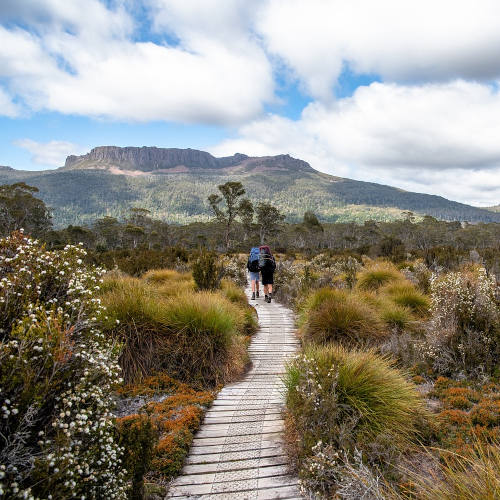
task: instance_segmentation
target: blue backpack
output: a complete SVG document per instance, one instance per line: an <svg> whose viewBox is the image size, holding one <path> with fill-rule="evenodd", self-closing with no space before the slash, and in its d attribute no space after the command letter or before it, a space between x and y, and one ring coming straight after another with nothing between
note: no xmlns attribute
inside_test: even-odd
<svg viewBox="0 0 500 500"><path fill-rule="evenodd" d="M254 272L258 272L259 270L259 258L260 254L259 247L252 247L251 249L249 258L248 263L248 267L249 271Z"/></svg>

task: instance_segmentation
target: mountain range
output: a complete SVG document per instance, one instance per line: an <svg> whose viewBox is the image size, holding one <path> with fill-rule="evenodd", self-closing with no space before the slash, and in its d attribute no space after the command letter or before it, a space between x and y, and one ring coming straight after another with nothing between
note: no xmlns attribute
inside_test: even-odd
<svg viewBox="0 0 500 500"><path fill-rule="evenodd" d="M439 196L409 192L393 187L334 176L316 171L308 163L285 154L275 156L253 157L238 153L232 156L217 158L207 152L192 149L100 146L81 156L68 156L64 166L53 170L29 171L0 166L0 184L24 182L40 189L38 194L53 211L55 225L59 227L70 224L88 224L105 215L124 217L130 207L148 208L154 217L173 223L185 223L209 219L208 195L217 191L217 185L230 181L241 181L252 201L267 201L279 207L291 221L300 220L306 210L312 210L323 221L340 221L393 220L402 216L404 210L441 219L473 222L500 222L500 213L448 200Z"/></svg>

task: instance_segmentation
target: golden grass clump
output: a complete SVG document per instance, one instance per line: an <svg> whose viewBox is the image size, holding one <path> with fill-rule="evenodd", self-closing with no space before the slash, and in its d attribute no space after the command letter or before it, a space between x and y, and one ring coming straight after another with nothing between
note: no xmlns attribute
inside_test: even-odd
<svg viewBox="0 0 500 500"><path fill-rule="evenodd" d="M396 304L390 301L383 301L379 310L380 317L388 327L396 329L401 331L407 329L415 320L410 308Z"/></svg>
<svg viewBox="0 0 500 500"><path fill-rule="evenodd" d="M253 333L254 321L240 305L231 302L219 292L204 292L196 293L192 291L170 296L163 294L165 280L158 279L159 287L144 279L125 277L115 277L105 281L102 302L107 307L108 319L104 326L105 330L116 337L122 344L120 362L126 383L135 382L158 371L164 371L181 380L202 387L211 386L228 381L242 371L248 361L243 334ZM191 283L184 277L179 283ZM164 274L167 278L173 274L169 272ZM155 275L163 275L157 271Z"/></svg>
<svg viewBox="0 0 500 500"><path fill-rule="evenodd" d="M404 450L418 439L419 424L426 415L423 402L414 384L407 380L406 374L395 368L391 360L372 351L350 350L337 344L325 346L308 345L303 354L288 366L285 381L287 392L287 407L295 423L298 435L302 436L303 455L310 454L313 447L319 440L340 450L369 449L371 443L382 435L391 437L387 441L394 449Z"/></svg>
<svg viewBox="0 0 500 500"><path fill-rule="evenodd" d="M458 454L444 450L438 450L442 459L434 458L436 472L424 475L411 474L412 487L410 492L392 492L387 498L394 500L398 499L447 500L492 500L500 498L500 443L496 442L486 444L476 440L470 453Z"/></svg>
<svg viewBox="0 0 500 500"><path fill-rule="evenodd" d="M393 302L399 306L407 308L416 314L422 316L428 314L430 305L430 301L428 297L421 292L417 290L413 284L407 281L404 282L396 283L385 286L381 291L381 292L389 297Z"/></svg>
<svg viewBox="0 0 500 500"><path fill-rule="evenodd" d="M155 288L156 292L163 297L173 297L188 293L189 292L194 292L195 288L194 281L190 273L181 273L174 270L166 269L162 269L158 270L153 270L146 273L142 276L142 279Z"/></svg>
<svg viewBox="0 0 500 500"><path fill-rule="evenodd" d="M191 281L192 277L190 273L181 273L175 270L169 269L152 270L145 273L142 277L147 283L161 284L174 281L174 282Z"/></svg>
<svg viewBox="0 0 500 500"><path fill-rule="evenodd" d="M245 307L248 305L247 297L243 289L237 286L236 284L229 280L221 280L221 287L223 295L230 301Z"/></svg>
<svg viewBox="0 0 500 500"><path fill-rule="evenodd" d="M302 328L304 340L320 344L331 342L337 342L349 344L362 343L369 343L384 337L387 333L375 310L353 293L341 290L331 290L332 294L322 291L319 295L313 296L310 300L314 307L309 312Z"/></svg>
<svg viewBox="0 0 500 500"><path fill-rule="evenodd" d="M324 287L316 290L307 297L303 305L299 310L298 324L301 328L306 323L311 312L319 309L324 302L332 300L341 300L345 296L345 292L334 288Z"/></svg>
<svg viewBox="0 0 500 500"><path fill-rule="evenodd" d="M404 280L404 277L397 267L388 262L378 262L359 272L357 276L357 288L361 290L374 291L379 290L382 286L399 281Z"/></svg>

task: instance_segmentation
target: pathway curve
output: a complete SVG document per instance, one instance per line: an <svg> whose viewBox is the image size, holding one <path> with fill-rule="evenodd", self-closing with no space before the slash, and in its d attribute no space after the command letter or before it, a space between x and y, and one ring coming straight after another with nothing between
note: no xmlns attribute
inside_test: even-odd
<svg viewBox="0 0 500 500"><path fill-rule="evenodd" d="M284 372L284 362L298 350L299 342L295 334L293 315L290 310L277 303L265 303L263 297L251 302L257 309L260 329L254 336L249 347L252 367L243 380L224 387L206 414L204 422L194 438L193 443L181 474L171 485L167 498L239 499L292 499L301 498L297 484L297 478L288 474L287 458L283 445L283 426L282 411L284 404L283 384L281 378Z"/></svg>

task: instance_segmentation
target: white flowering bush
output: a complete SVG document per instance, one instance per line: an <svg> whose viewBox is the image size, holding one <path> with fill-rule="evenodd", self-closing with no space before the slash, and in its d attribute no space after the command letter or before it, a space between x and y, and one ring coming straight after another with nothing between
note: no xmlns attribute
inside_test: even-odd
<svg viewBox="0 0 500 500"><path fill-rule="evenodd" d="M433 275L431 279L431 316L425 341L421 345L422 352L432 363L434 370L439 373L450 374L456 371L462 371L468 373L489 373L498 365L500 353L500 316L497 300L497 284L494 276L488 276L484 267L476 267L457 272L451 272L441 276Z"/></svg>
<svg viewBox="0 0 500 500"><path fill-rule="evenodd" d="M247 279L246 260L235 255L236 256L230 256L225 258L222 265L223 269L223 277L234 282L237 286L244 287L247 285Z"/></svg>
<svg viewBox="0 0 500 500"><path fill-rule="evenodd" d="M106 313L96 294L100 286L102 270L84 265L85 252L82 248L68 245L61 251L48 251L38 242L15 232L11 237L0 240L0 498L93 499L97 498L116 499L126 498L125 475L121 462L122 449L117 445L117 438L110 412L112 386L120 381L117 349L97 326Z"/></svg>

